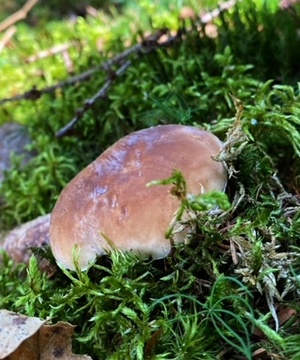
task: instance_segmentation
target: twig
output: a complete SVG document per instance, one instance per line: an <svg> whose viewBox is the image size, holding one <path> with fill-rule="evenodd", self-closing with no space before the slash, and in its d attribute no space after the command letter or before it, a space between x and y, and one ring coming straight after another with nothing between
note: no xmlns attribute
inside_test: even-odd
<svg viewBox="0 0 300 360"><path fill-rule="evenodd" d="M165 38L168 33L168 29L164 29L146 38L140 43L133 46L127 49L113 58L100 65L81 74L70 78L65 81L60 82L55 85L39 90L35 87L25 93L13 97L0 100L0 105L4 103L25 99L35 100L47 93L52 93L57 89L89 79L95 72L103 70L108 72L109 75L104 85L95 96L85 102L83 107L78 110L75 117L63 128L57 132L56 136L61 137L71 130L74 126L83 116L87 110L91 108L98 99L103 98L107 95L107 91L110 87L113 80L121 75L129 67L131 63L128 59L132 54L139 55L144 55L160 47L166 47L172 45L176 39L180 39L183 32L179 31L174 35L168 35L166 41ZM219 16L222 11L232 8L238 0L228 0L220 5L218 8L200 17L201 24L206 24L215 18ZM112 65L118 65L121 67L115 72L112 71ZM31 0L27 4L36 2L39 0ZM24 12L25 6L22 8Z"/></svg>
<svg viewBox="0 0 300 360"><path fill-rule="evenodd" d="M96 10L93 6L89 5L87 5L86 8L86 13L91 16L93 17L97 17L99 14L98 10Z"/></svg>
<svg viewBox="0 0 300 360"><path fill-rule="evenodd" d="M126 59L133 54L145 54L154 49L155 45L161 36L168 32L165 30L161 30L145 39L142 43L137 44L125 50L111 59L94 68L87 71L78 75L67 79L52 86L44 88L40 90L35 87L28 91L22 94L17 95L13 97L1 99L0 104L1 105L7 102L10 102L22 100L35 100L41 97L43 94L52 93L59 88L61 88L78 83L84 81L88 80L94 73L102 70L106 71L114 65L119 65ZM171 45L175 38L176 37L170 37L165 43L156 44L156 48L157 47L167 46Z"/></svg>
<svg viewBox="0 0 300 360"><path fill-rule="evenodd" d="M83 116L95 103L99 99L106 98L108 89L109 89L114 79L118 77L124 73L127 68L131 65L131 61L128 60L124 62L126 58L131 54L134 53L142 55L147 54L155 49L159 47L163 47L168 46L181 36L181 32L176 33L176 35L170 36L163 42L159 42L159 38L165 35L163 30L158 34L152 35L146 38L142 43L135 46L125 51L113 59L115 61L122 64L116 72L112 72L111 67L112 63L107 61L106 65L109 64L107 69L109 73L109 75L104 85L98 92L95 96L90 99L86 100L83 107L76 111L76 115L66 126L61 129L56 133L56 137L62 137L66 135Z"/></svg>
<svg viewBox="0 0 300 360"><path fill-rule="evenodd" d="M29 57L25 60L27 62L25 63L30 63L43 59L47 57L52 56L65 51L65 50L69 49L71 45L67 43L68 44L64 44L56 45L48 49L40 51L35 55L33 55Z"/></svg>
<svg viewBox="0 0 300 360"><path fill-rule="evenodd" d="M234 7L238 0L229 0L220 4L219 7L205 14L200 17L200 22L204 24L206 24L210 22L214 19L218 17L220 14L220 13L230 9L233 7Z"/></svg>
<svg viewBox="0 0 300 360"><path fill-rule="evenodd" d="M153 50L153 48L170 46L174 42L174 37L170 36L166 41L158 44L159 39L164 35L167 34L167 30L161 30L145 39L142 43L137 44L127 49L113 58L98 66L85 72L49 87L40 90L35 87L24 93L8 98L0 99L0 105L5 104L3 103L24 100L35 100L41 97L43 94L55 92L58 88L62 88L68 86L90 79L94 73L102 70L106 70L113 65L117 65L132 54L136 53L146 53ZM218 8L200 17L200 23L205 24L218 16L223 11L228 10L234 6L238 0L228 0L220 5ZM179 37L180 33L178 33L177 38Z"/></svg>
<svg viewBox="0 0 300 360"><path fill-rule="evenodd" d="M0 32L1 32L5 30L17 22L21 20L26 18L29 11L37 4L39 0L28 0L21 9L16 12L0 23Z"/></svg>
<svg viewBox="0 0 300 360"><path fill-rule="evenodd" d="M1 38L0 47L0 54L6 45L16 32L16 30L17 30L15 26L11 26L6 30L2 39Z"/></svg>
<svg viewBox="0 0 300 360"><path fill-rule="evenodd" d="M71 58L69 52L69 50L72 45L67 43L68 44L63 44L57 45L45 50L43 50L34 55L31 56L26 59L26 63L31 63L48 57L56 55L61 53L65 63L65 65L69 73L72 73L74 69L74 66Z"/></svg>
<svg viewBox="0 0 300 360"><path fill-rule="evenodd" d="M127 61L115 72L111 73L109 77L102 88L99 90L97 94L93 97L89 99L84 102L84 106L76 111L76 115L66 126L61 129L56 133L56 137L62 137L66 135L83 116L89 108L90 109L99 99L103 99L107 97L107 92L111 86L115 78L120 77L131 64L131 62Z"/></svg>
<svg viewBox="0 0 300 360"><path fill-rule="evenodd" d="M74 65L69 52L68 49L67 49L62 52L62 56L66 67L69 73L73 73L74 71Z"/></svg>

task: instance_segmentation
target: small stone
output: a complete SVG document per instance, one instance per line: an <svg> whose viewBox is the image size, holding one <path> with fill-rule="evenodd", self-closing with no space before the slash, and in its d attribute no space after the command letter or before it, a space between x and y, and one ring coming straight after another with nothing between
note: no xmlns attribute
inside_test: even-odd
<svg viewBox="0 0 300 360"><path fill-rule="evenodd" d="M33 157L33 153L27 150L26 146L30 144L31 140L26 127L14 122L10 122L0 126L0 184L4 178L4 172L7 171L11 168L11 155L23 155L23 158L21 164L23 166Z"/></svg>

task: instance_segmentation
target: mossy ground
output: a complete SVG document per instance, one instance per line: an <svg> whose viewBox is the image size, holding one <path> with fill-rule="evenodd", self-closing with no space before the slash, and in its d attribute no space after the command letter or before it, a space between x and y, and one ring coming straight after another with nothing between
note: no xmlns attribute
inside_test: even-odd
<svg viewBox="0 0 300 360"><path fill-rule="evenodd" d="M72 119L85 100L94 96L107 80L107 71L96 71L89 80L42 95L39 99L1 103L0 123L13 120L27 125L33 140L31 147L38 154L24 169L20 169L16 160L15 168L8 173L0 191L5 200L1 205L1 229L7 229L51 210L61 190L70 179L108 146L129 132L156 124L177 123L200 126L210 130L225 141L226 147L220 156L227 161L231 175L225 197L211 193L205 200L182 197L184 206L197 215L191 219L190 244L178 246L167 259L158 261L143 261L130 254L114 253L101 259L86 272L69 272L59 270L51 279L40 273L34 258L24 276L24 267L16 268L7 257L0 271L0 307L35 316L66 321L77 325L74 347L77 352L86 353L97 359L252 359L260 350L260 359L299 359L299 255L300 219L299 214L300 96L299 89L300 37L300 9L299 4L282 11L278 1L244 0L214 20L217 37L209 37L197 19L180 20L181 7L186 4L199 12L198 6L194 1L184 2L130 2L119 7L109 6L109 13L101 11L94 17L48 21L34 27L21 23L11 45L3 50L0 63L2 85L0 91L0 98L8 98L26 92L35 86L40 90L100 64L141 39L142 35L166 27L174 31L181 29L182 35L171 45L141 56L131 55L131 64L124 74L115 79L105 99L101 99L88 111L67 136L57 139L54 134ZM31 63L25 61L29 56L62 43L72 44L69 51L74 66L73 73L69 73L60 54ZM180 189L184 180L177 173L170 181ZM217 204L221 207L219 212L208 211ZM19 282L22 275L27 281Z"/></svg>

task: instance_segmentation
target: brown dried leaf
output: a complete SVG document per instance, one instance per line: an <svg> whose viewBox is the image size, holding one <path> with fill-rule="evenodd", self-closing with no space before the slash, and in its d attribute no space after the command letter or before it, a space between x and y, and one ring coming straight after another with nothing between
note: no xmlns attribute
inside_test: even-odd
<svg viewBox="0 0 300 360"><path fill-rule="evenodd" d="M74 330L75 326L65 322L59 322L54 325L46 325L42 326L39 332L40 359L41 360L54 360L58 358L61 360L92 360L90 356L84 355L76 355L72 353L72 337Z"/></svg>
<svg viewBox="0 0 300 360"><path fill-rule="evenodd" d="M25 340L29 338L36 333L45 321L38 318L29 317L5 310L0 310L0 360L5 358L16 350ZM33 360L33 357L30 358Z"/></svg>
<svg viewBox="0 0 300 360"><path fill-rule="evenodd" d="M154 332L149 340L147 341L145 349L145 354L146 358L150 358L152 356L153 350L154 349L156 345L159 341L163 333L163 329L158 329L158 330Z"/></svg>
<svg viewBox="0 0 300 360"><path fill-rule="evenodd" d="M279 322L281 326L284 324L293 317L296 317L298 311L292 308L284 307L279 307L278 312L278 316Z"/></svg>
<svg viewBox="0 0 300 360"><path fill-rule="evenodd" d="M57 359L64 360L92 360L88 355L76 355L72 353L72 337L74 330L74 326L68 323L60 322L54 325L45 325L43 320L18 314L5 310L0 310L0 359L11 360L53 360Z"/></svg>

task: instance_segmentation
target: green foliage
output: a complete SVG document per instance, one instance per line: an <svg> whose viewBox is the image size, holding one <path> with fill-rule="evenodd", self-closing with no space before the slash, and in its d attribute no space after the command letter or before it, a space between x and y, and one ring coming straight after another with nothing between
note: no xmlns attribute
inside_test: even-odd
<svg viewBox="0 0 300 360"><path fill-rule="evenodd" d="M24 291L23 284L19 281L25 277L25 268L26 268L25 264L21 264L15 265L13 260L8 257L4 251L1 251L0 255L1 257L0 283L1 285L0 290L1 308L12 309L13 311L14 306L14 302L18 296L23 295Z"/></svg>
<svg viewBox="0 0 300 360"><path fill-rule="evenodd" d="M299 339L299 334L295 334L297 335L291 335L286 337L284 343L285 343L284 348L284 356L289 359L291 360L295 360L299 359L300 353L299 343L300 337Z"/></svg>
<svg viewBox="0 0 300 360"><path fill-rule="evenodd" d="M56 199L57 191L65 186L70 178L75 175L78 170L72 159L65 155L58 155L58 148L56 144L47 144L44 137L38 137L35 142L43 142L40 146L39 150L43 149L26 167L26 171L21 171L17 168L11 171L8 176L1 189L5 194L5 201L2 205L3 210L9 218L18 223L24 222L25 220L50 212ZM12 225L11 222L5 223L5 219L2 217L2 226ZM16 197L18 200L16 204Z"/></svg>
<svg viewBox="0 0 300 360"><path fill-rule="evenodd" d="M244 313L248 310L254 319L253 311L248 299L252 295L246 287L245 287L234 278L228 278L220 276L216 281L212 287L211 294L207 299L205 306L207 309L207 314L217 332L222 339L242 353L247 359L251 359L252 355L250 341L250 332L245 321ZM233 324L244 334L242 338L234 328ZM239 285L239 290L237 291L232 285Z"/></svg>
<svg viewBox="0 0 300 360"><path fill-rule="evenodd" d="M294 85L297 78L293 75L298 72L299 46L300 39L297 35L297 30L299 26L299 4L295 5L294 10L288 11L279 9L279 1L258 1L246 0L234 9L233 13L225 13L218 22L220 26L219 40L219 49L228 46L231 48L235 58L239 60L241 64L251 64L255 66L257 75L259 79L274 79L281 83L292 82Z"/></svg>
<svg viewBox="0 0 300 360"><path fill-rule="evenodd" d="M218 278L207 300L203 303L194 296L181 293L165 296L166 286L174 280L173 276L164 277L164 270L158 268L155 262L143 262L132 254L124 254L114 250L111 254L111 266L95 264L86 273L79 270L75 273L64 270L53 280L47 278L38 268L37 260L32 256L29 264L27 280L21 292L17 289L11 289L11 293L1 293L0 306L12 306L13 310L22 312L32 316L49 317L54 321L65 320L78 325L75 346L82 352L87 352L96 358L122 359L142 359L146 357L154 359L213 359L218 348L216 345L221 341L231 345L248 358L250 353L249 339L251 324L242 314L253 313L248 298L252 296L247 289L235 279L222 276ZM5 270L1 268L0 282L7 280L2 277ZM242 339L239 334L241 330L246 336L246 340ZM17 273L18 269L8 268L11 273ZM11 298L18 293L18 300Z"/></svg>

